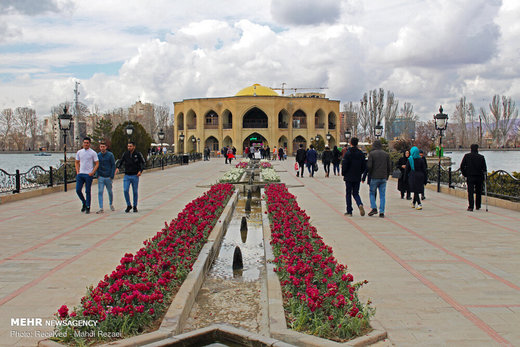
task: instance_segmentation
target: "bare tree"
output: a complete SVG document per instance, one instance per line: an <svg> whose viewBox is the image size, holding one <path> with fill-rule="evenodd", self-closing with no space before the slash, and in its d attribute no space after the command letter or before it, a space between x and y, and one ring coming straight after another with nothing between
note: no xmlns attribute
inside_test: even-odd
<svg viewBox="0 0 520 347"><path fill-rule="evenodd" d="M170 110L168 106L164 106L153 104L154 122L154 126L152 130L152 138L158 133L160 129L163 129L164 132L168 126L168 125L170 118Z"/></svg>
<svg viewBox="0 0 520 347"><path fill-rule="evenodd" d="M385 138L389 138L390 131L393 126L394 123L397 116L399 101L394 98L394 94L392 92L388 92L387 94L387 98L383 113L385 121Z"/></svg>
<svg viewBox="0 0 520 347"><path fill-rule="evenodd" d="M352 102L347 102L349 103L344 104L344 117L345 122L342 125L340 130L344 135L344 132L348 130L352 132L353 132L353 136L357 136L358 124L358 117L359 109L356 105L355 107Z"/></svg>
<svg viewBox="0 0 520 347"><path fill-rule="evenodd" d="M482 107L480 110L481 115L484 120L486 127L493 137L495 145L499 147L502 146L507 142L508 136L518 116L518 111L515 102L509 97L495 95L489 106L490 110L489 115Z"/></svg>
<svg viewBox="0 0 520 347"><path fill-rule="evenodd" d="M36 118L36 114L35 110L27 107L17 107L15 110L15 121L17 125L18 134L17 137L17 145L21 151L25 146L29 138L31 123L33 123ZM34 148L34 144L32 147Z"/></svg>
<svg viewBox="0 0 520 347"><path fill-rule="evenodd" d="M357 134L360 139L365 139L366 136L370 134L370 123L369 119L368 98L367 93L365 93L363 97L360 101L360 106L358 116L358 121L359 127L357 133L359 134Z"/></svg>
<svg viewBox="0 0 520 347"><path fill-rule="evenodd" d="M401 116L400 116L402 124L401 131L401 136L407 138L413 133L414 129L414 125L418 118L413 109L413 105L411 103L405 102L402 107L400 111Z"/></svg>
<svg viewBox="0 0 520 347"><path fill-rule="evenodd" d="M469 142L473 142L475 139L475 133L473 128L474 126L473 122L475 113L475 109L472 103L466 103L466 98L464 95L459 101L454 112L454 116L457 121L458 126L456 132L458 140L458 144L464 148L468 148ZM467 128L469 123L469 129Z"/></svg>
<svg viewBox="0 0 520 347"><path fill-rule="evenodd" d="M3 149L7 149L9 151L11 147L10 144L10 138L13 132L16 125L14 115L12 109L4 109L0 114L0 131L2 135L4 144Z"/></svg>

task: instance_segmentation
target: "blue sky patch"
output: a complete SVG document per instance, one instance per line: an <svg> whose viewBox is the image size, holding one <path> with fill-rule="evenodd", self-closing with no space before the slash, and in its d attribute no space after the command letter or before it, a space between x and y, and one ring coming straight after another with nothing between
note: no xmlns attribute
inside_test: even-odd
<svg viewBox="0 0 520 347"><path fill-rule="evenodd" d="M103 64L80 64L70 65L62 67L52 67L50 72L70 75L80 79L87 79L91 78L94 74L98 73L102 73L108 75L117 75L119 70L124 62L121 61L119 62L114 62Z"/></svg>

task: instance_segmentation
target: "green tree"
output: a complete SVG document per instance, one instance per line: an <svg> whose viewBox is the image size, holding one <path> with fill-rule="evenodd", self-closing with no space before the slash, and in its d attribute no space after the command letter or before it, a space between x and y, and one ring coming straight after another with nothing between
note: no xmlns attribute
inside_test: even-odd
<svg viewBox="0 0 520 347"><path fill-rule="evenodd" d="M151 146L152 141L152 137L149 135L141 124L137 122L127 121L117 126L112 135L111 142L112 146L111 148L116 160L122 156L127 147L128 139L125 128L130 124L133 124L134 130L130 140L134 142L136 146L136 150L142 153L145 159L147 158L148 152Z"/></svg>
<svg viewBox="0 0 520 347"><path fill-rule="evenodd" d="M102 141L106 142L108 147L111 148L111 141L113 130L112 132L113 124L111 119L101 119L97 122L93 131L92 138L92 144L94 150L99 151L99 143Z"/></svg>

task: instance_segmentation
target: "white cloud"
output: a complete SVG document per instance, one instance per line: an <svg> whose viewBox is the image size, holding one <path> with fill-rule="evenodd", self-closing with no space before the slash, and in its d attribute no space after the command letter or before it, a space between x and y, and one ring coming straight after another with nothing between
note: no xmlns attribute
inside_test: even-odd
<svg viewBox="0 0 520 347"><path fill-rule="evenodd" d="M366 91L381 87L393 92L401 103L412 102L416 111L428 119L441 102L448 113L460 96L466 95L470 103L488 102L495 93L520 98L518 58L520 27L517 23L520 7L515 0L493 1L448 0L324 1L309 9L309 2L263 0L252 2L230 0L225 4L204 1L188 2L154 1L145 6L140 0L117 1L92 0L75 2L73 11L29 16L20 12L4 14L0 32L11 32L0 45L2 52L0 67L0 108L33 105L40 115L48 113L52 106L72 97L74 74L55 73L74 64L86 65L124 62L114 75L96 74L81 81L82 101L89 105L98 104L102 110L129 105L138 100L170 105L175 101L189 98L233 95L242 88L255 82L278 88L283 81L290 87L328 87L327 96L334 99L357 102ZM34 45L42 49L25 52L8 48L21 43L26 46Z"/></svg>

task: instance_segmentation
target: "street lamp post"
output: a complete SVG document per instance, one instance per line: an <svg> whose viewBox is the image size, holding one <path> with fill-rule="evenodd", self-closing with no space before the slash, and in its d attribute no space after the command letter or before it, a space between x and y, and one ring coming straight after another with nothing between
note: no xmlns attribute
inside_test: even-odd
<svg viewBox="0 0 520 347"><path fill-rule="evenodd" d="M194 137L192 137L192 141L195 152L197 151L196 145L197 147L196 142L196 138Z"/></svg>
<svg viewBox="0 0 520 347"><path fill-rule="evenodd" d="M351 135L352 135L350 130L346 130L344 134L347 144L348 144L349 139L350 141Z"/></svg>
<svg viewBox="0 0 520 347"><path fill-rule="evenodd" d="M179 136L179 144L182 143L182 149L184 153L184 139L185 137L183 133L181 131L181 134ZM180 152L180 147L179 150Z"/></svg>
<svg viewBox="0 0 520 347"><path fill-rule="evenodd" d="M160 142L162 148L162 144L165 137L165 132L164 134L163 129L160 129L160 130L157 135ZM163 171L164 169L164 158L165 157L161 156L161 167ZM164 151L163 152L164 154Z"/></svg>
<svg viewBox="0 0 520 347"><path fill-rule="evenodd" d="M327 143L327 145L330 145L330 140L332 136L329 131L326 135Z"/></svg>
<svg viewBox="0 0 520 347"><path fill-rule="evenodd" d="M59 123L59 128L63 131L64 141L64 191L67 192L67 159L66 155L67 141L67 131L69 131L71 126L72 116L69 114L67 114L67 107L64 107L64 113L62 114L58 117Z"/></svg>
<svg viewBox="0 0 520 347"><path fill-rule="evenodd" d="M442 104L439 109L439 113L433 116L434 118L435 123L435 127L439 132L439 143L438 158L439 156L438 165L438 169L437 188L437 192L440 192L441 170L442 143L443 131L446 130L448 122L448 115L443 113L443 111Z"/></svg>
<svg viewBox="0 0 520 347"><path fill-rule="evenodd" d="M132 136L134 131L134 127L130 122L125 129L128 139L128 142L130 142Z"/></svg>
<svg viewBox="0 0 520 347"><path fill-rule="evenodd" d="M197 138L197 154L200 150L200 143L201 139L199 138Z"/></svg>
<svg viewBox="0 0 520 347"><path fill-rule="evenodd" d="M376 139L380 140L379 139L382 135L383 131L383 127L380 122L378 122L374 129L374 134L376 138Z"/></svg>

